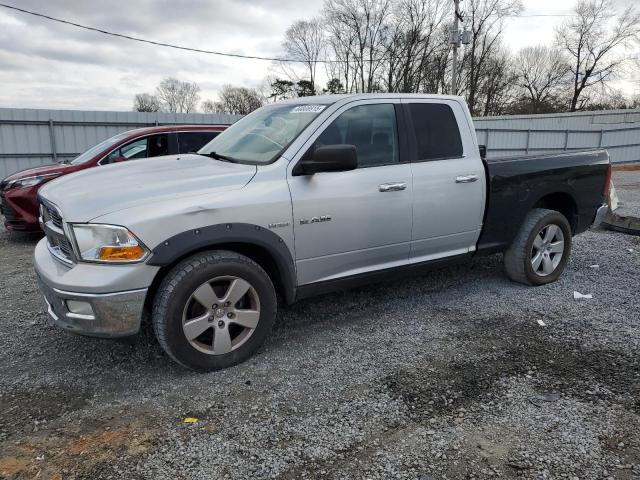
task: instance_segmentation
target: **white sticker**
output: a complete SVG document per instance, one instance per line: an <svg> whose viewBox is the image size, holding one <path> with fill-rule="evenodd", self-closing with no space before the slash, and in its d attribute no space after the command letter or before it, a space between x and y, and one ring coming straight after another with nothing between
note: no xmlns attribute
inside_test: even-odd
<svg viewBox="0 0 640 480"><path fill-rule="evenodd" d="M299 105L294 108L289 112L292 113L318 113L324 110L327 107L324 105Z"/></svg>

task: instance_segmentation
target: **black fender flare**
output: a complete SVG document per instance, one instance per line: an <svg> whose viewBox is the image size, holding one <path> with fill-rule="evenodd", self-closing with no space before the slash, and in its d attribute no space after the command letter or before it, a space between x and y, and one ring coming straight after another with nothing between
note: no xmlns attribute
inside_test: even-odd
<svg viewBox="0 0 640 480"><path fill-rule="evenodd" d="M147 264L162 267L169 265L193 252L223 244L238 243L257 246L267 251L275 262L284 291L285 300L290 304L294 301L296 293L296 279L295 264L291 252L282 238L270 230L260 226L244 223L226 223L192 229L175 235L162 242L153 249Z"/></svg>

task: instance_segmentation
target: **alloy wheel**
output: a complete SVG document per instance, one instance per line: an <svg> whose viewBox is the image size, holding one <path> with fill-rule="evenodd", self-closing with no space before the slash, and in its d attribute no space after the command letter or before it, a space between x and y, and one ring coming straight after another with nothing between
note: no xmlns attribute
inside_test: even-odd
<svg viewBox="0 0 640 480"><path fill-rule="evenodd" d="M248 340L255 330L258 324L260 316L260 304L259 297L254 287L244 279L233 276L215 277L201 285L190 295L183 312L182 324L185 337L193 347L204 353L214 355L223 355L237 349Z"/></svg>
<svg viewBox="0 0 640 480"><path fill-rule="evenodd" d="M535 237L532 247L531 256L531 263L534 273L540 276L546 276L551 274L556 270L562 259L565 246L565 241L563 231L558 225L552 224L548 224L542 228Z"/></svg>

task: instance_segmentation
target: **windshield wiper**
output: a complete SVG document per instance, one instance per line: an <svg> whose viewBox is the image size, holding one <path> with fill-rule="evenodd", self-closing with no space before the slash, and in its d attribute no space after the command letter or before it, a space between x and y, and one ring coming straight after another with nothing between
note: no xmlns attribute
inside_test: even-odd
<svg viewBox="0 0 640 480"><path fill-rule="evenodd" d="M216 153L215 151L211 151L213 152L205 153L197 153L200 155L209 157L217 160L221 160L233 163L238 163L238 160L232 157Z"/></svg>

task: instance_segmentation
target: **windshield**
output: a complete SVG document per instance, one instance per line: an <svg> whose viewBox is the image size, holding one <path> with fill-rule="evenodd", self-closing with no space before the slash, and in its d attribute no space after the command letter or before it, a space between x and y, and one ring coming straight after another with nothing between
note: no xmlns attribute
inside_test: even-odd
<svg viewBox="0 0 640 480"><path fill-rule="evenodd" d="M130 132L118 134L96 145L83 153L70 162L72 164L79 164L89 160L104 150L120 141L130 135Z"/></svg>
<svg viewBox="0 0 640 480"><path fill-rule="evenodd" d="M242 118L199 150L199 154L210 154L214 152L237 162L256 164L268 164L275 160L316 116L325 109L326 105L287 104L277 104L263 107Z"/></svg>

